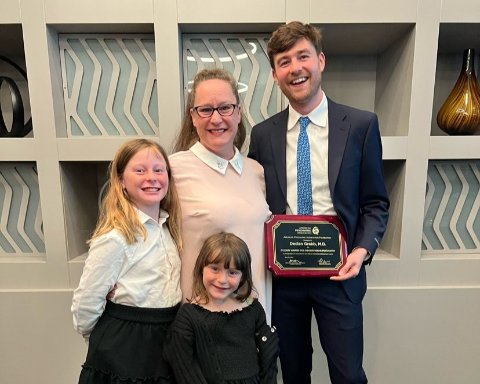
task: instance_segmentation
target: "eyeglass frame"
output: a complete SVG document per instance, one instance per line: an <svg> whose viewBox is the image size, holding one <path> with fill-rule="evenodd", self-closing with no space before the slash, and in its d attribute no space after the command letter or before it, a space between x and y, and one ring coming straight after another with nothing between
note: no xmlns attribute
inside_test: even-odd
<svg viewBox="0 0 480 384"><path fill-rule="evenodd" d="M227 117L232 116L235 111L236 108L239 107L239 104L230 103L226 103L221 105L217 107L213 107L201 105L192 107L192 111L193 109L199 117L204 118L211 118L216 110L218 114L223 117ZM203 116L198 112L198 108L203 108L201 107L207 108L211 108L212 110L211 114ZM224 107L226 106L233 106L232 112L229 114L224 114L220 112L220 108Z"/></svg>

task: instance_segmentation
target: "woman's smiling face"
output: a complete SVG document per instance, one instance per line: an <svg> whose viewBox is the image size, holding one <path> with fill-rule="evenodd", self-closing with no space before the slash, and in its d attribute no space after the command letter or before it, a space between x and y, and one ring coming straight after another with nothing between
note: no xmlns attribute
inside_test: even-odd
<svg viewBox="0 0 480 384"><path fill-rule="evenodd" d="M219 156L228 160L234 156L234 147L233 143L238 131L238 126L241 120L240 107L236 107L231 116L222 116L216 111L209 117L200 117L193 107L190 111L192 119L201 143L209 150ZM215 108L228 104L239 105L229 83L227 81L216 79L209 79L198 84L195 93L194 107L205 106Z"/></svg>

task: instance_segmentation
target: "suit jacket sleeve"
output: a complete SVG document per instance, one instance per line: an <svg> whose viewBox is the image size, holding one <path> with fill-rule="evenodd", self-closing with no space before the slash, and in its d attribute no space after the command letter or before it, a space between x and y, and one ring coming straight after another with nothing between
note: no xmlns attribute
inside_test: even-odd
<svg viewBox="0 0 480 384"><path fill-rule="evenodd" d="M353 244L353 248L360 246L366 248L370 253L373 256L379 245L385 231L388 219L389 200L384 181L382 155L382 148L377 116L374 113L366 132L362 150L362 159L360 169L361 176L359 186L359 218L356 229Z"/></svg>

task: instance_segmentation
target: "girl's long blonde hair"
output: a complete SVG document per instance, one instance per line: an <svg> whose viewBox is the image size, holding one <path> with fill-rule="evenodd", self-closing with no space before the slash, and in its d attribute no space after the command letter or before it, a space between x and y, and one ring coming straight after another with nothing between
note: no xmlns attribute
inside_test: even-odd
<svg viewBox="0 0 480 384"><path fill-rule="evenodd" d="M134 139L123 144L118 150L113 160L109 166L109 182L105 196L102 200L99 217L95 230L90 241L101 235L106 233L113 229L117 229L125 238L128 244L132 244L136 242L138 236L142 236L145 240L147 234L144 226L140 221L136 212L135 207L126 193L124 193L121 180L126 167L131 158L140 151L144 149L151 149L164 159L167 167L169 185L167 193L160 203L160 208L168 212L169 216L166 223L172 237L178 248L182 249L181 232L181 224L180 205L167 154L163 148L156 142L146 139Z"/></svg>

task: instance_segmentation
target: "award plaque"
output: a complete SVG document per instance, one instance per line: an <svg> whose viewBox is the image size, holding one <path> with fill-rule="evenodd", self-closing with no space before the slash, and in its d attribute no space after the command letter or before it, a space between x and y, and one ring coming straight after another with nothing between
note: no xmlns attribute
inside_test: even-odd
<svg viewBox="0 0 480 384"><path fill-rule="evenodd" d="M336 275L345 263L347 255L346 232L340 220L337 216L324 215L320 216L290 215L274 215L265 223L267 266L276 277L327 277Z"/></svg>

